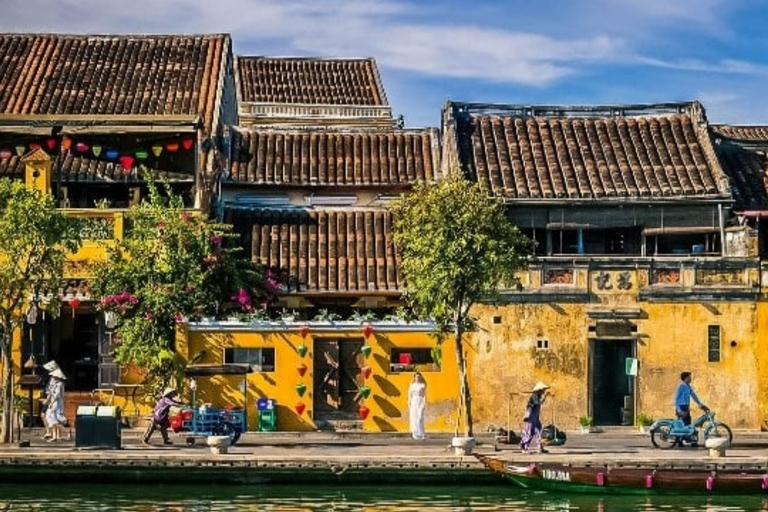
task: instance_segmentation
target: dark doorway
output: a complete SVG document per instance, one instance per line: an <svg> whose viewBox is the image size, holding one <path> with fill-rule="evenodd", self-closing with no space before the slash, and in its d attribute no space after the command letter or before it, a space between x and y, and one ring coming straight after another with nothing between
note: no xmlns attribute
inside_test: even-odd
<svg viewBox="0 0 768 512"><path fill-rule="evenodd" d="M353 419L357 417L358 406L357 402L360 376L360 368L363 358L361 348L364 343L362 339L315 339L314 344L314 403L315 419Z"/></svg>
<svg viewBox="0 0 768 512"><path fill-rule="evenodd" d="M632 376L626 375L626 360L635 356L635 340L593 339L590 344L590 401L593 420L595 425L620 425L625 423L626 415L625 410L627 405L631 408L634 401L634 386Z"/></svg>
<svg viewBox="0 0 768 512"><path fill-rule="evenodd" d="M51 359L55 359L67 377L66 391L91 391L99 387L99 317L95 312L83 311L77 311L73 316L65 307L63 312L58 318L50 320L52 329L48 337L49 341L48 352Z"/></svg>

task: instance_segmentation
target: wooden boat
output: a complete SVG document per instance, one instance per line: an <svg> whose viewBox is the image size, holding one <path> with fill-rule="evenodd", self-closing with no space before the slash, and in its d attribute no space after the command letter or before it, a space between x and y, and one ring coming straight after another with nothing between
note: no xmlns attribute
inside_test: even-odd
<svg viewBox="0 0 768 512"><path fill-rule="evenodd" d="M689 467L635 467L574 465L561 463L532 462L526 465L500 460L492 457L476 454L477 458L489 469L501 475L523 489L566 492L598 493L602 494L619 493L653 494L660 493L698 492L716 494L768 494L768 472L765 467L738 468L708 467L693 468Z"/></svg>

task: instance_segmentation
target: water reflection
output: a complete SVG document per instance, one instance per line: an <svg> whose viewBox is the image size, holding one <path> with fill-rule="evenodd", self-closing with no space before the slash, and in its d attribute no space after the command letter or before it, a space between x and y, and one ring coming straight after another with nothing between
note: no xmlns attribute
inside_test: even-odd
<svg viewBox="0 0 768 512"><path fill-rule="evenodd" d="M543 493L522 493L512 487L370 487L360 486L347 488L298 486L251 486L247 487L227 486L139 486L123 487L106 485L84 486L63 485L49 486L32 484L21 486L0 485L0 511L61 511L210 512L251 511L284 512L395 512L539 511L556 512L591 511L612 512L737 512L768 511L768 500L758 496L738 496L712 497L700 495L694 496L645 497L641 496L561 496Z"/></svg>

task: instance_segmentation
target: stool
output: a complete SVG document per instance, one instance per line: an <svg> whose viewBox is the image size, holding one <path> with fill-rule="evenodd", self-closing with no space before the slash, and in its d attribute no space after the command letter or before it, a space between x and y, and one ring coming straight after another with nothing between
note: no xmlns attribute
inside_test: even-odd
<svg viewBox="0 0 768 512"><path fill-rule="evenodd" d="M207 444L210 448L212 454L224 454L228 453L228 449L231 440L229 436L207 436Z"/></svg>
<svg viewBox="0 0 768 512"><path fill-rule="evenodd" d="M728 442L728 438L724 437L712 437L705 440L705 447L709 449L710 457L719 458L725 456L726 450L729 444Z"/></svg>

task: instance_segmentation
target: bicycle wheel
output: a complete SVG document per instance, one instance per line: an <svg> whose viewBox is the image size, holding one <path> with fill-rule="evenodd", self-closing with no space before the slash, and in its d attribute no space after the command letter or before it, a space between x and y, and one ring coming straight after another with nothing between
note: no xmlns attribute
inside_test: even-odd
<svg viewBox="0 0 768 512"><path fill-rule="evenodd" d="M651 440L654 447L662 449L670 449L676 446L679 441L677 437L670 434L671 429L671 425L667 424L662 424L651 431Z"/></svg>
<svg viewBox="0 0 768 512"><path fill-rule="evenodd" d="M718 422L714 422L705 430L704 435L705 440L714 437L726 437L728 440L728 444L732 446L733 439L733 435L730 427L724 423Z"/></svg>

